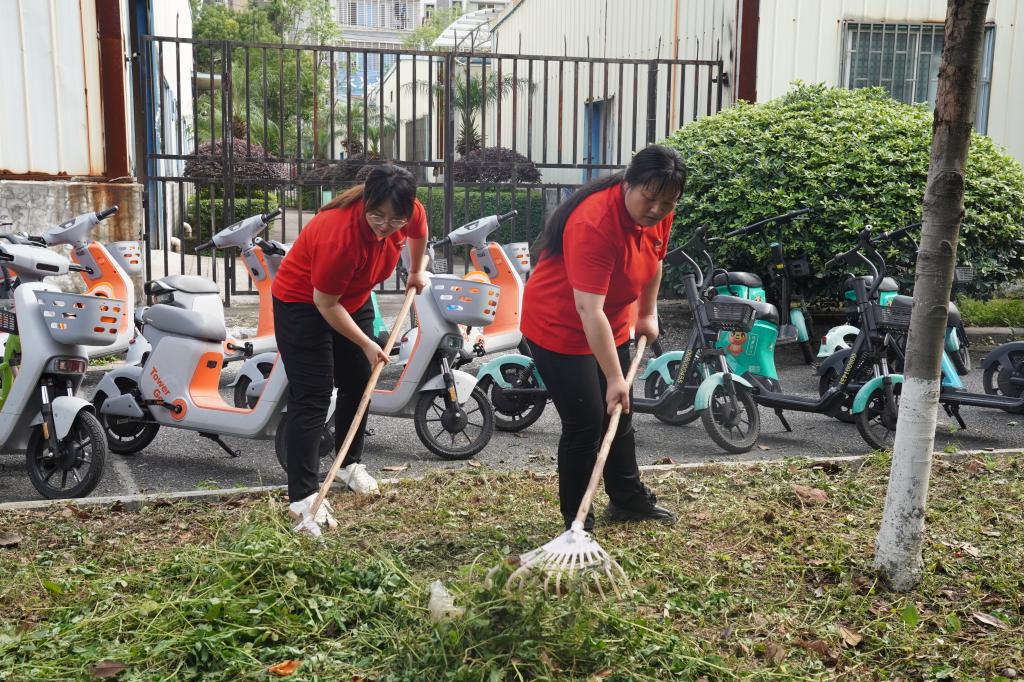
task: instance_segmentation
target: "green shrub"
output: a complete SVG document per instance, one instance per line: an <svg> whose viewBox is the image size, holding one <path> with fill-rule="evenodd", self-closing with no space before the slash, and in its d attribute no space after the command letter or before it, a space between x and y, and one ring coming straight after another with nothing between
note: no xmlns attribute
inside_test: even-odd
<svg viewBox="0 0 1024 682"><path fill-rule="evenodd" d="M773 101L754 105L746 103L683 127L664 142L682 152L690 168L689 184L677 209L673 245L683 243L698 225L709 224L713 235L721 235L727 230L806 205L814 213L785 228L785 247L788 256L807 255L819 277L807 280L808 294L836 296L842 277L820 271L823 262L856 244L856 233L869 223L877 230L891 230L920 220L930 154L932 116L924 106L909 106L893 100L881 89L846 90L798 83L790 93ZM974 134L966 170L965 211L957 261L974 265L978 276L969 291L982 294L1024 275L1024 255L1005 246L1013 238L1024 236L1024 171L1020 163L1005 154L987 137ZM721 241L715 248L717 265L735 270L748 270L764 275L769 241L750 235ZM670 268L666 277L669 285L678 286L680 272Z"/></svg>
<svg viewBox="0 0 1024 682"><path fill-rule="evenodd" d="M465 187L455 187L452 209L454 227L479 218L508 212L514 208L520 212L515 219L504 224L490 237L495 241L504 244L514 241L533 241L542 229L545 216L545 198L543 190L516 189L513 203L513 191L484 191L474 187L469 187L468 195ZM428 188L420 186L417 190L418 198L425 208L432 238L440 238L444 233L444 193L441 187Z"/></svg>
<svg viewBox="0 0 1024 682"><path fill-rule="evenodd" d="M209 239L212 234L227 226L222 189L218 187L217 199L211 199L209 188L203 188L188 200L184 220L192 225L192 237L190 242L200 243ZM253 189L247 191L240 189L235 199L234 208L234 220L237 221L254 214L268 212L277 208L279 204L277 192ZM196 204L198 200L199 223L196 223Z"/></svg>
<svg viewBox="0 0 1024 682"><path fill-rule="evenodd" d="M1018 299L997 298L986 301L982 301L965 297L959 297L957 303L966 324L972 326L1006 326L1019 328L1024 326L1024 300Z"/></svg>

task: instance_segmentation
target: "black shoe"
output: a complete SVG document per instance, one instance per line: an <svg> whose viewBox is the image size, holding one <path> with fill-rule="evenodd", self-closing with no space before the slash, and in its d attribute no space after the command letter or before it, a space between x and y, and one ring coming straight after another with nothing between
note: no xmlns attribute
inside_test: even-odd
<svg viewBox="0 0 1024 682"><path fill-rule="evenodd" d="M610 502L607 508L606 513L608 520L614 522L653 520L668 524L674 524L678 519L672 511L658 505L656 495L644 485L644 494L637 496L627 504L620 506Z"/></svg>

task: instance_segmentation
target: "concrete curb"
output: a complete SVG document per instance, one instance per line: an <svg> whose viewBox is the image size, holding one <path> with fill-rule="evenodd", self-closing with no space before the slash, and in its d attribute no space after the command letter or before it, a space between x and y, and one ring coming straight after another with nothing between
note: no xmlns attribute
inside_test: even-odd
<svg viewBox="0 0 1024 682"><path fill-rule="evenodd" d="M187 501L213 502L243 496L249 496L286 491L285 485L206 490L200 490L86 498L71 500L49 500L0 503L0 512L19 512L58 509L68 506L83 508L120 504L124 511L138 511L150 505ZM772 466L785 465L798 461L814 464L861 464L870 455L852 455L829 457L799 457L780 459L755 459L685 463L641 466L640 470L646 472L663 472L717 469L736 469L757 466ZM933 452L933 458L949 461L956 461L979 455L1024 454L1024 448L993 449L967 450L954 453ZM383 486L396 484L404 480L422 480L423 476L378 479L378 483ZM554 477L554 473L538 475L542 477ZM337 482L334 487L341 487Z"/></svg>

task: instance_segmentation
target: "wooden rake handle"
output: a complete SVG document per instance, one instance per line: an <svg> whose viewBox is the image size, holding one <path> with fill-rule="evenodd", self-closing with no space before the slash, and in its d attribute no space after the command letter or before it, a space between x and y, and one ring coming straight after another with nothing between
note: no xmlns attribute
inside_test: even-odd
<svg viewBox="0 0 1024 682"><path fill-rule="evenodd" d="M345 438L321 487L314 503L310 510L311 519L315 517L334 481L344 459L361 426L362 418L368 408L370 400L384 366L385 362L377 361L374 366L360 401ZM407 291L401 308L383 350L384 354L389 356L413 303L416 294L415 289L411 288Z"/></svg>
<svg viewBox="0 0 1024 682"><path fill-rule="evenodd" d="M610 419L600 447L590 479L576 516L574 522L582 525L585 521L598 485L603 475L603 471L613 442L615 437L622 412L622 406L620 402L614 409ZM627 385L631 389L646 349L647 338L643 335L636 344L636 351L625 378Z"/></svg>

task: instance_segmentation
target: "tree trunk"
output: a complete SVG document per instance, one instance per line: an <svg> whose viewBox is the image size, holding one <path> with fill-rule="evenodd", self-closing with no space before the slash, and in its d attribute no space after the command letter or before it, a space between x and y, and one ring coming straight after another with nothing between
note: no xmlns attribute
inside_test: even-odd
<svg viewBox="0 0 1024 682"><path fill-rule="evenodd" d="M940 385L940 368L959 229L964 211L964 169L972 131L976 88L988 0L948 0L945 27L945 42L941 58L928 180L923 205L922 236L916 264L914 299L897 428L894 443L891 471L882 523L876 542L874 565L893 589L904 591L915 586L921 578L924 523Z"/></svg>

